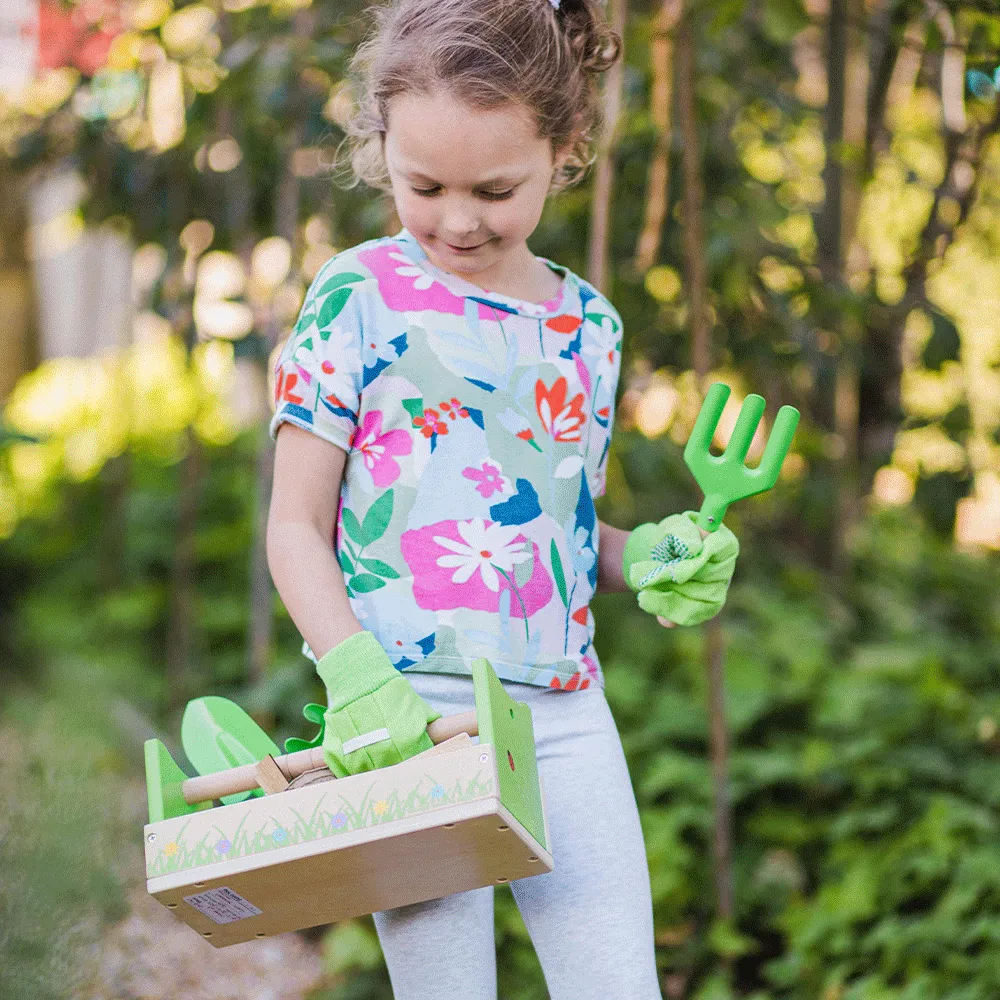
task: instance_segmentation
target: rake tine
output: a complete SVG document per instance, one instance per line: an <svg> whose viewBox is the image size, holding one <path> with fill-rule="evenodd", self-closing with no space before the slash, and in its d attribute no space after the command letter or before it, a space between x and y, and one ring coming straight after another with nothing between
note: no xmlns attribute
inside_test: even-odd
<svg viewBox="0 0 1000 1000"><path fill-rule="evenodd" d="M685 449L684 458L690 468L692 460L698 460L706 457L711 460L715 458L710 451L715 432L731 391L729 386L721 382L712 384L706 395Z"/></svg>
<svg viewBox="0 0 1000 1000"><path fill-rule="evenodd" d="M747 396L742 406L729 442L723 454L724 460L736 466L742 465L745 460L766 405L762 396L752 394Z"/></svg>
<svg viewBox="0 0 1000 1000"><path fill-rule="evenodd" d="M684 458L705 496L697 521L698 527L710 532L718 528L730 503L773 487L791 443L800 416L794 407L784 405L779 412L759 465L756 469L746 468L744 461L765 408L765 400L753 393L745 400L729 443L722 456L713 456L710 450L713 436L731 390L724 383L715 383L709 389L684 452Z"/></svg>
<svg viewBox="0 0 1000 1000"><path fill-rule="evenodd" d="M789 405L781 406L777 415L760 462L756 471L762 479L761 491L772 488L777 481L783 463L789 449L798 424L800 415L797 409Z"/></svg>

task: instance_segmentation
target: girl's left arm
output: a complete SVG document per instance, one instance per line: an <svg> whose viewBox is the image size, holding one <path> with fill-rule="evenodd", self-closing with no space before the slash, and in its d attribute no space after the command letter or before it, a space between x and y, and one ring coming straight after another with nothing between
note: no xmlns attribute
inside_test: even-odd
<svg viewBox="0 0 1000 1000"><path fill-rule="evenodd" d="M629 532L598 521L599 527L598 574L597 591L611 593L629 591L623 573L623 554Z"/></svg>
<svg viewBox="0 0 1000 1000"><path fill-rule="evenodd" d="M628 591L630 589L625 581L623 571L623 558L625 545L630 533L599 521L599 539L597 592L611 593ZM658 622L663 626L669 628L675 627L675 623L657 615Z"/></svg>

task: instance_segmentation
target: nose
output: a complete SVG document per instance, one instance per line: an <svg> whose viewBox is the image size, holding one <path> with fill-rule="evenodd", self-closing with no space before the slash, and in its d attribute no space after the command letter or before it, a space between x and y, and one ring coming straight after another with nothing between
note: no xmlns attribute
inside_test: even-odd
<svg viewBox="0 0 1000 1000"><path fill-rule="evenodd" d="M457 205L449 208L444 217L444 229L447 234L454 237L458 240L463 240L475 233L480 227L480 220L466 208Z"/></svg>

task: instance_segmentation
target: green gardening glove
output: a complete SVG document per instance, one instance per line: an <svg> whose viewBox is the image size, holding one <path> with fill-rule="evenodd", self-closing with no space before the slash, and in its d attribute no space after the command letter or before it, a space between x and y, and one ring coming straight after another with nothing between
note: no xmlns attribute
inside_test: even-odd
<svg viewBox="0 0 1000 1000"><path fill-rule="evenodd" d="M433 746L426 725L441 717L416 692L406 677L393 666L383 648L372 633L362 630L339 643L318 661L317 671L327 688L328 706L324 716L323 751L326 764L337 778L399 763Z"/></svg>
<svg viewBox="0 0 1000 1000"><path fill-rule="evenodd" d="M724 605L739 549L738 540L724 524L703 538L696 524L697 512L688 511L683 514L671 515L660 522L640 525L628 537L623 556L623 575L629 587L638 592L638 604L645 610L680 625L694 625L714 617Z"/></svg>

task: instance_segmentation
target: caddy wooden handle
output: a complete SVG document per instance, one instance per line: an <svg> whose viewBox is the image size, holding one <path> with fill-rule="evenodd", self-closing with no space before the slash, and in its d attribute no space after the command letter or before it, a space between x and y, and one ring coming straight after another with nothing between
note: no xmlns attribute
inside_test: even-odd
<svg viewBox="0 0 1000 1000"><path fill-rule="evenodd" d="M232 794L257 789L259 785L255 763L189 779L180 784L184 800L190 805ZM443 717L428 725L427 732L435 745L464 732L472 736L478 736L478 725L475 710ZM289 781L307 771L326 766L322 748L318 747L279 756L273 759L285 777Z"/></svg>

